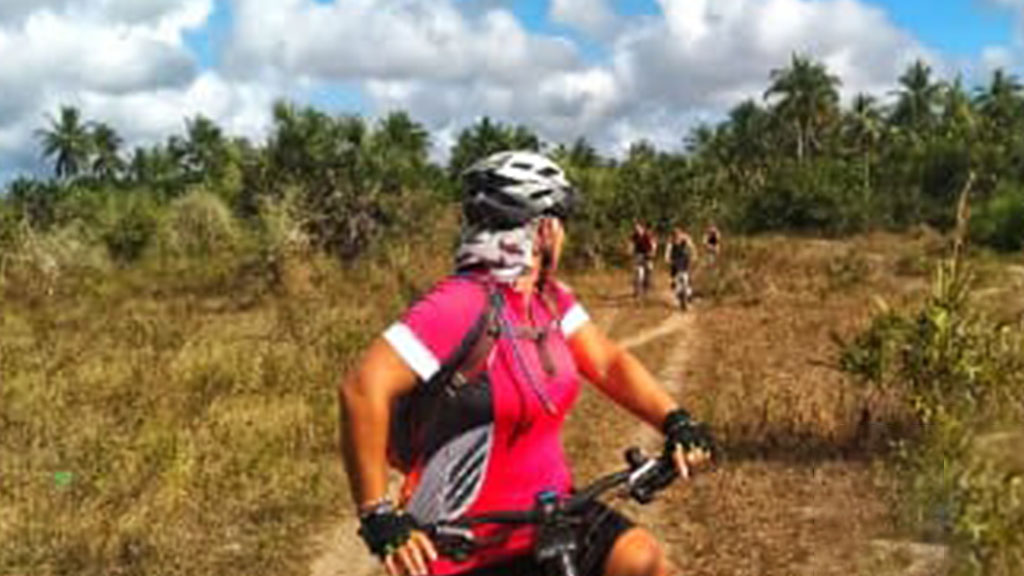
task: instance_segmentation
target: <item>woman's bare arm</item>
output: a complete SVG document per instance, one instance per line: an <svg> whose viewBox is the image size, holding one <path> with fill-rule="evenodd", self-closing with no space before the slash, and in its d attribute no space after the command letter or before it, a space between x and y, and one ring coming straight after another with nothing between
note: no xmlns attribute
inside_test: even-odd
<svg viewBox="0 0 1024 576"><path fill-rule="evenodd" d="M663 388L635 356L605 336L593 322L588 322L569 339L569 345L581 373L614 401L654 427L659 429L667 413L679 407L677 403Z"/></svg>
<svg viewBox="0 0 1024 576"><path fill-rule="evenodd" d="M387 443L392 402L399 396L411 390L416 384L416 376L388 343L381 337L372 343L355 369L348 374L339 387L339 401L341 408L341 446L354 502L359 506L378 501L387 495Z"/></svg>

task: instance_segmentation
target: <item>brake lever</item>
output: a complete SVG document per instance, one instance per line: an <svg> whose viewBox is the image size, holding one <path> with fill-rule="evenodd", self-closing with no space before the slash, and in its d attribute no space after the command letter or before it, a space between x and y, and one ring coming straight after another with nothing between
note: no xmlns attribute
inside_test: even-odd
<svg viewBox="0 0 1024 576"><path fill-rule="evenodd" d="M473 532L470 528L446 525L433 525L426 533L441 554L459 562L466 560L478 547L478 543Z"/></svg>
<svg viewBox="0 0 1024 576"><path fill-rule="evenodd" d="M655 497L656 493L671 484L678 476L678 471L673 463L664 456L660 458L646 458L639 449L634 447L626 451L626 459L633 471L630 475L627 483L629 495L640 504L649 504Z"/></svg>

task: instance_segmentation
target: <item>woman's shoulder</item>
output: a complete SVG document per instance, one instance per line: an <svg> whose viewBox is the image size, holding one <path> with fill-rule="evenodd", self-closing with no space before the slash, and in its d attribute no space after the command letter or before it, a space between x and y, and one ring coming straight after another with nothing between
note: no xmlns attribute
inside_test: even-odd
<svg viewBox="0 0 1024 576"><path fill-rule="evenodd" d="M484 285L478 280L470 276L457 274L452 274L437 281L412 304L411 308L426 304L447 309L455 308L459 309L480 304L485 300L487 291Z"/></svg>
<svg viewBox="0 0 1024 576"><path fill-rule="evenodd" d="M430 346L439 358L445 357L462 336L476 321L486 304L486 290L472 279L455 276L449 276L438 281L407 308L400 321L404 325Z"/></svg>
<svg viewBox="0 0 1024 576"><path fill-rule="evenodd" d="M550 282L550 290L558 306L559 311L564 314L577 303L577 297L575 292L569 284L561 280L555 279Z"/></svg>

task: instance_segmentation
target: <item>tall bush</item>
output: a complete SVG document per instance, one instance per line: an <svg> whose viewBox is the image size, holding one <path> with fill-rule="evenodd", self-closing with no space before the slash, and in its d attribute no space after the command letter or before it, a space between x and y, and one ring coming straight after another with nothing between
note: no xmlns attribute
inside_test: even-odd
<svg viewBox="0 0 1024 576"><path fill-rule="evenodd" d="M996 191L993 196L981 205L972 216L972 235L981 243L1002 251L1016 251L1024 248L1024 185L1004 183Z"/></svg>

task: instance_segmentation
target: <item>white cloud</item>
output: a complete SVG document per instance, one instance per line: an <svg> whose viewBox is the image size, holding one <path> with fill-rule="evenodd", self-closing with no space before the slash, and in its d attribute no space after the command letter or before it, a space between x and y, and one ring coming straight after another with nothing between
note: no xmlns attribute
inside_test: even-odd
<svg viewBox="0 0 1024 576"><path fill-rule="evenodd" d="M1013 67L1015 60L1015 54L1011 48L1004 46L990 46L983 49L980 59L980 67L982 72L987 76L998 69L1002 69L1007 70Z"/></svg>
<svg viewBox="0 0 1024 576"><path fill-rule="evenodd" d="M126 95L114 95L106 93L86 93L82 100L83 113L88 117L102 119L122 128L124 135L135 141L147 141L156 137L162 139L171 134L182 132L185 119L200 115L215 119L228 133L260 138L270 122L272 101L284 91L257 83L241 83L227 82L217 73L207 72L200 75L187 87L180 89L142 91Z"/></svg>
<svg viewBox="0 0 1024 576"><path fill-rule="evenodd" d="M615 59L619 74L628 79L635 99L654 99L679 108L707 107L720 109L734 104L743 97L757 97L766 88L769 71L786 65L794 52L807 54L828 64L831 72L841 76L845 93L876 90L890 85L911 60L920 57L935 60L911 35L894 26L881 9L851 0L659 0L666 18L632 30L617 43Z"/></svg>
<svg viewBox="0 0 1024 576"><path fill-rule="evenodd" d="M618 27L618 18L606 0L551 0L549 13L552 21L576 28L594 37L609 37Z"/></svg>
<svg viewBox="0 0 1024 576"><path fill-rule="evenodd" d="M688 129L699 120L715 119L745 97L761 98L771 69L787 65L793 52L802 52L824 62L844 81L844 96L861 91L885 94L912 59L923 57L945 76L948 64L928 51L911 34L893 24L883 9L863 0L658 0L659 14L625 18L615 13L611 0L550 0L548 19L586 33L603 48L601 56L586 53L567 38L531 30L508 9L509 0L339 0L326 4L310 0L229 0L233 17L217 70L204 70L184 41L185 33L206 26L216 0L0 0L0 163L25 165L25 148L36 150L31 132L63 102L79 105L87 117L109 121L133 141L149 141L181 130L183 118L202 112L232 132L258 136L269 124L269 105L273 98L321 86L358 86L375 113L404 108L435 131L435 143L446 148L460 128L484 115L533 127L548 139L568 141L582 134L608 150L623 151L631 140L646 138L662 146L679 147ZM978 60L983 68L1019 59L1022 47L992 47ZM1016 11L1024 26L1024 0L989 0Z"/></svg>
<svg viewBox="0 0 1024 576"><path fill-rule="evenodd" d="M132 144L157 140L182 130L184 118L201 113L217 120L231 132L256 135L269 124L270 102L284 91L274 83L228 82L216 71L200 72L196 57L184 43L183 33L203 26L213 10L212 0L91 0L39 1L3 0L0 9L0 140L0 181L18 172L39 168L39 146L34 134L61 105L79 106L85 119L109 122Z"/></svg>
<svg viewBox="0 0 1024 576"><path fill-rule="evenodd" d="M506 10L492 9L475 18L461 12L451 0L347 0L324 5L308 0L283 0L269 4L260 0L235 0L236 24L227 53L229 65L233 73L244 76L268 67L293 75L310 76L333 80L401 80L414 78L422 80L465 81L483 77L502 82L523 81L550 71L572 68L577 59L575 47L565 39L531 34Z"/></svg>
<svg viewBox="0 0 1024 576"><path fill-rule="evenodd" d="M0 84L38 86L41 90L51 86L124 92L157 85L173 85L187 83L194 74L195 60L184 48L158 40L153 29L142 27L113 27L101 22L75 20L48 12L41 12L26 19L21 29L10 33L0 32L0 51L6 55L0 62Z"/></svg>

